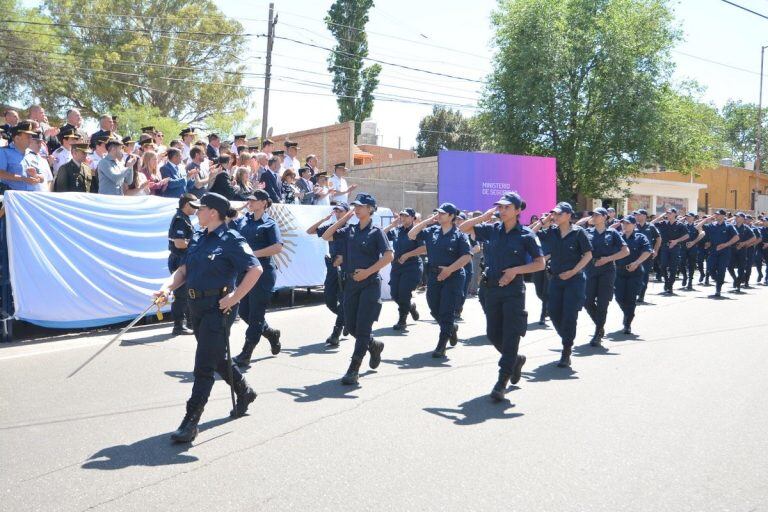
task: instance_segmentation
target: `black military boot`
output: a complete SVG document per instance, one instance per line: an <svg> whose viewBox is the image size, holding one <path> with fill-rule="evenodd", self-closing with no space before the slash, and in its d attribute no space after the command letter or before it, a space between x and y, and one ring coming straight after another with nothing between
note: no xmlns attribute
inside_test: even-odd
<svg viewBox="0 0 768 512"><path fill-rule="evenodd" d="M254 348L258 343L247 340L246 341L240 354L239 354L232 359L234 363L240 366L247 366L250 362Z"/></svg>
<svg viewBox="0 0 768 512"><path fill-rule="evenodd" d="M204 407L192 407L187 404L187 412L183 419L181 424L177 430L171 434L172 441L176 443L188 443L193 441L198 434L198 426Z"/></svg>
<svg viewBox="0 0 768 512"><path fill-rule="evenodd" d="M340 342L340 336L342 332L342 326L334 326L332 334L327 338L325 343L330 346L335 347L339 346Z"/></svg>
<svg viewBox="0 0 768 512"><path fill-rule="evenodd" d="M688 282L687 286L684 288L688 291L692 291L694 290L693 285L693 277L691 277Z"/></svg>
<svg viewBox="0 0 768 512"><path fill-rule="evenodd" d="M565 368L571 368L571 359L570 357L572 353L572 347L564 347L562 351L561 358L556 367Z"/></svg>
<svg viewBox="0 0 768 512"><path fill-rule="evenodd" d="M380 365L381 359L381 354L384 347L384 343L380 341L372 340L369 344L368 349L370 356L369 365L371 369L376 369Z"/></svg>
<svg viewBox="0 0 768 512"><path fill-rule="evenodd" d="M420 317L419 313L417 310L415 303L411 303L410 306L409 311L414 321L418 321Z"/></svg>
<svg viewBox="0 0 768 512"><path fill-rule="evenodd" d="M193 335L195 332L184 325L183 321L179 320L174 322L174 326L171 334L175 336L180 335Z"/></svg>
<svg viewBox="0 0 768 512"><path fill-rule="evenodd" d="M631 327L631 323L634 317L634 315L624 315L623 324L624 328L623 333L628 335L632 334Z"/></svg>
<svg viewBox="0 0 768 512"><path fill-rule="evenodd" d="M354 385L358 384L359 370L363 359L352 359L349 367L346 374L343 377L341 381L343 385Z"/></svg>
<svg viewBox="0 0 768 512"><path fill-rule="evenodd" d="M516 361L513 373L510 379L512 385L516 385L520 381L522 368L526 361L526 357L523 355L518 355Z"/></svg>
<svg viewBox="0 0 768 512"><path fill-rule="evenodd" d="M405 313L399 313L399 318L397 323L393 326L393 330L399 331L403 331L406 330L406 322L408 314L407 310Z"/></svg>
<svg viewBox="0 0 768 512"><path fill-rule="evenodd" d="M439 339L436 349L433 351L432 356L434 358L444 358L446 355L446 348L448 341L448 336L441 333Z"/></svg>
<svg viewBox="0 0 768 512"><path fill-rule="evenodd" d="M244 378L234 385L234 389L236 396L236 408L230 411L230 416L233 418L237 418L245 415L250 404L254 401L257 396L257 394L248 384Z"/></svg>
<svg viewBox="0 0 768 512"><path fill-rule="evenodd" d="M455 347L458 342L458 328L459 328L457 324L454 324L451 332L449 336L450 345Z"/></svg>
<svg viewBox="0 0 768 512"><path fill-rule="evenodd" d="M594 334L589 344L593 347L602 347L602 339L605 334L603 326L598 328L597 327Z"/></svg>
<svg viewBox="0 0 768 512"><path fill-rule="evenodd" d="M498 380L493 389L490 396L493 400L498 402L503 400L506 392L507 385L510 380L510 375L502 372L499 372Z"/></svg>
<svg viewBox="0 0 768 512"><path fill-rule="evenodd" d="M455 315L457 320L463 320L462 317L463 307L459 307L461 308L458 308Z"/></svg>
<svg viewBox="0 0 768 512"><path fill-rule="evenodd" d="M269 342L271 346L271 351L272 355L276 355L280 353L281 349L280 339L281 333L279 330L269 328L264 330L263 335Z"/></svg>
<svg viewBox="0 0 768 512"><path fill-rule="evenodd" d="M542 308L539 323L539 325L545 325L546 322L545 322L547 315L546 301L542 303Z"/></svg>

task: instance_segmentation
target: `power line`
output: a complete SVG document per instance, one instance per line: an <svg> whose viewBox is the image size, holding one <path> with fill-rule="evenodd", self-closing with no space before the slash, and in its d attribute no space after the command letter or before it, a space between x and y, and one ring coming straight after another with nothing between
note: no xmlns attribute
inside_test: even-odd
<svg viewBox="0 0 768 512"><path fill-rule="evenodd" d="M684 56L702 61L721 66L727 68L739 71L756 75L760 76L760 73L756 71L743 68L720 62L710 59L703 57L698 56L677 50L672 50L673 52Z"/></svg>
<svg viewBox="0 0 768 512"><path fill-rule="evenodd" d="M737 8L745 11L762 18L768 20L768 15L765 15L756 11L750 9L738 4L728 0L720 0L723 2Z"/></svg>
<svg viewBox="0 0 768 512"><path fill-rule="evenodd" d="M143 28L125 28L104 26L86 25L71 23L46 22L22 20L0 19L0 22L44 26L69 27L88 29L96 29L112 31L131 32L158 33L162 37L173 37L163 35L164 30ZM167 30L176 34L220 36L235 36L260 37L262 35L231 32L203 32L172 30ZM192 41L195 42L202 42L200 41Z"/></svg>

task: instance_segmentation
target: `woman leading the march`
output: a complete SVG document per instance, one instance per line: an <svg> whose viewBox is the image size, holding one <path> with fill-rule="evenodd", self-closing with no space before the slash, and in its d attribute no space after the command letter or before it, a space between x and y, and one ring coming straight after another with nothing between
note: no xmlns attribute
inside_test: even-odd
<svg viewBox="0 0 768 512"><path fill-rule="evenodd" d="M460 226L462 232L473 235L479 243L485 242L484 250L486 266L481 284L485 289L486 334L501 355L498 380L491 393L492 399L502 400L508 383L516 384L520 380L522 367L526 361L525 356L518 354L520 338L525 335L527 327L527 313L525 309L525 286L522 275L543 270L545 266L544 256L536 234L520 223L519 218L526 205L517 193L507 193L489 210L481 216L463 222ZM491 222L496 211L499 211L500 221Z"/></svg>
<svg viewBox="0 0 768 512"><path fill-rule="evenodd" d="M410 240L423 241L426 246L428 262L427 300L431 315L439 323L440 332L437 346L432 355L435 359L444 357L448 341L454 347L458 340L458 326L455 322L457 309L462 299L465 273L464 266L471 261L470 246L467 236L460 232L453 223L460 211L451 203L443 203L437 210L436 214L417 224L408 233ZM430 226L434 221L438 224Z"/></svg>
<svg viewBox="0 0 768 512"><path fill-rule="evenodd" d="M561 202L533 228L535 232L542 228L542 243L546 243L551 250L550 267L551 277L549 287L549 313L554 326L562 341L563 349L558 366L564 368L571 366L571 354L576 332L578 314L584 304L585 298L586 279L583 270L592 258L592 248L584 229L570 224L575 211L569 203Z"/></svg>
<svg viewBox="0 0 768 512"><path fill-rule="evenodd" d="M241 353L234 358L235 363L243 367L249 364L254 349L263 335L269 342L273 356L281 352L280 331L269 327L265 317L267 309L270 303L277 276L273 257L282 251L283 243L278 225L266 212L273 203L265 190L257 189L246 197L249 213L237 220L238 230L258 258L264 272L258 282L241 302L240 315L248 325L245 335L245 342Z"/></svg>
<svg viewBox="0 0 768 512"><path fill-rule="evenodd" d="M409 239L408 233L413 226L416 215L415 209L406 208L399 213L399 217L388 226L383 229L394 248L394 256L390 276L390 293L393 300L398 306L399 320L392 329L401 331L406 330L406 322L409 312L415 321L419 321L419 315L415 305L412 301L412 294L422 279L423 267L420 255L427 253L423 242Z"/></svg>
<svg viewBox="0 0 768 512"><path fill-rule="evenodd" d="M236 417L244 414L256 396L236 366L228 364L227 358L229 329L235 317L238 303L258 281L262 271L261 265L244 239L237 231L226 229L225 219L230 211L229 200L213 192L202 197L198 207L198 220L202 229L193 235L180 266L154 295L159 305L166 303L171 291L176 290L186 283L191 324L197 341L194 369L194 382L191 396L187 403L185 416L180 426L170 437L176 442L192 442L198 433L198 424L214 383L214 373L218 373L234 390L237 396L236 408L230 414ZM244 272L244 277L235 289L235 279Z"/></svg>
<svg viewBox="0 0 768 512"><path fill-rule="evenodd" d="M372 338L372 324L377 320L381 309L381 279L378 271L393 261L393 252L387 239L382 230L373 224L373 214L377 208L375 198L367 194L359 194L351 204L354 208L326 230L322 237L325 241L342 240L346 242L344 260L347 271L347 278L344 290L344 304L345 326L355 339L355 346L350 365L347 372L342 379L342 383L348 385L357 384L361 365L367 351L371 352L369 366L374 369L379 366L384 344ZM346 226L347 221L351 219L353 215L357 216L359 223Z"/></svg>

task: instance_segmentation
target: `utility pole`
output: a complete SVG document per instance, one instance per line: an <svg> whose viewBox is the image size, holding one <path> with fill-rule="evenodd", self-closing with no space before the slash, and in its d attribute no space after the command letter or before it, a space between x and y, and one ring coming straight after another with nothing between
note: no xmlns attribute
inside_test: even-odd
<svg viewBox="0 0 768 512"><path fill-rule="evenodd" d="M755 166L755 178L756 178L753 209L757 211L757 202L759 191L761 163L761 149L762 127L762 107L763 85L764 63L764 56L765 50L768 46L761 46L761 55L759 95L758 114L756 134L757 133Z"/></svg>
<svg viewBox="0 0 768 512"><path fill-rule="evenodd" d="M277 22L277 18L274 14L274 3L269 3L269 9L267 43L265 78L262 119L261 140L266 139L268 123L269 96L271 76L271 59L275 33L274 28Z"/></svg>

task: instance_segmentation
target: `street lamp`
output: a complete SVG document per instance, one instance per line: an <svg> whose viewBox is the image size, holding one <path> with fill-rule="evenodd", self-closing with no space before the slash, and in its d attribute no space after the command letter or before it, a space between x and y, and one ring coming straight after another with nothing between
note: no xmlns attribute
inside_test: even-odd
<svg viewBox="0 0 768 512"><path fill-rule="evenodd" d="M761 58L759 88L759 98L757 122L757 136L756 147L755 170L755 174L756 182L754 196L754 209L757 210L757 196L759 192L759 186L760 180L759 175L761 168L761 156L760 152L761 148L762 128L762 107L763 85L764 63L764 56L765 50L768 46L761 46Z"/></svg>

